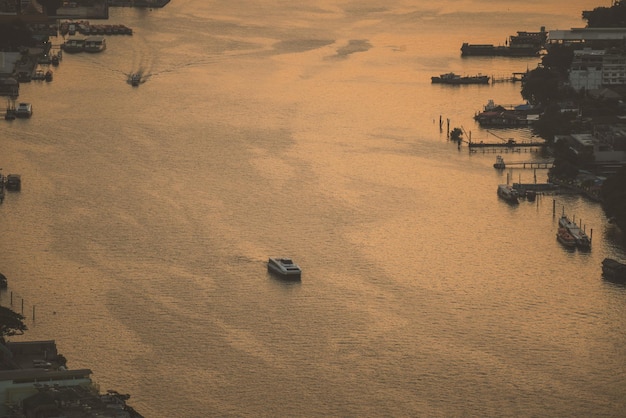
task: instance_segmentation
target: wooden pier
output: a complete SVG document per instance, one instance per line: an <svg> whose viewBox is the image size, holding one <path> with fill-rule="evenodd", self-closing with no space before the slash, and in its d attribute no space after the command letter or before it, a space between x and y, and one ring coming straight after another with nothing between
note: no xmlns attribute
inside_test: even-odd
<svg viewBox="0 0 626 418"><path fill-rule="evenodd" d="M511 168L534 169L551 169L554 165L554 161L545 161L541 162L531 161L527 161L525 162L505 162L505 168Z"/></svg>
<svg viewBox="0 0 626 418"><path fill-rule="evenodd" d="M511 140L499 143L477 142L468 142L468 146L469 152L476 152L479 150L484 153L494 152L492 153L513 152L531 152L546 145L544 141L540 142L518 142Z"/></svg>

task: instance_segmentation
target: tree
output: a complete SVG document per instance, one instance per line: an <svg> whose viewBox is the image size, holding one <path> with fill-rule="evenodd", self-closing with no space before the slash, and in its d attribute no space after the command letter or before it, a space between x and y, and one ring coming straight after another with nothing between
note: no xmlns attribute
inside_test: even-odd
<svg viewBox="0 0 626 418"><path fill-rule="evenodd" d="M567 78L569 70L573 61L574 55L574 48L570 45L557 45L559 44L550 46L548 53L542 57L542 67L555 71L565 78Z"/></svg>
<svg viewBox="0 0 626 418"><path fill-rule="evenodd" d="M455 127L450 133L450 139L453 141L457 142L462 140L462 137L463 133L461 129L457 127Z"/></svg>
<svg viewBox="0 0 626 418"><path fill-rule="evenodd" d="M626 184L626 167L623 167L618 173L606 179L601 189L602 205L607 216L614 218L616 223L622 231L626 231L626 187L623 186Z"/></svg>
<svg viewBox="0 0 626 418"><path fill-rule="evenodd" d="M607 27L626 27L626 2L619 0L621 1L615 1L611 7L597 7L590 11L583 11L582 14L583 19L587 20L587 27L591 28L598 27L604 28Z"/></svg>
<svg viewBox="0 0 626 418"><path fill-rule="evenodd" d="M537 67L537 68L529 72L524 79L521 94L523 98L533 105L537 105L539 104L546 105L559 98L560 78L558 72L542 67Z"/></svg>
<svg viewBox="0 0 626 418"><path fill-rule="evenodd" d="M0 306L0 342L4 342L4 337L9 336L18 335L22 335L27 329L27 325L23 322L25 318L23 315L19 314L8 308Z"/></svg>

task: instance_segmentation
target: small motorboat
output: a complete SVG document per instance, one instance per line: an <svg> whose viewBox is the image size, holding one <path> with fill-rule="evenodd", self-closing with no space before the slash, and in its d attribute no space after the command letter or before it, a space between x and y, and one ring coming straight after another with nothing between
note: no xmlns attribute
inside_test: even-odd
<svg viewBox="0 0 626 418"><path fill-rule="evenodd" d="M288 258L270 257L267 264L269 272L280 276L286 278L297 280L301 279L301 269L298 265L294 263L292 259Z"/></svg>
<svg viewBox="0 0 626 418"><path fill-rule="evenodd" d="M503 157L501 155L497 155L496 160L497 161L493 164L494 168L499 169L505 169L506 167Z"/></svg>
<svg viewBox="0 0 626 418"><path fill-rule="evenodd" d="M44 70L42 69L37 69L33 75L31 77L32 80L44 80L46 76Z"/></svg>
<svg viewBox="0 0 626 418"><path fill-rule="evenodd" d="M134 73L129 76L129 83L134 87L138 87L141 82L142 78L142 74L140 73Z"/></svg>

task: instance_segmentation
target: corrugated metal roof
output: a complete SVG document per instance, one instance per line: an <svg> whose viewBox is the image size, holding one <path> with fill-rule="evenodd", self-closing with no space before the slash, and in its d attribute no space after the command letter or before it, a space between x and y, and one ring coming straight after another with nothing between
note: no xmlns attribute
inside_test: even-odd
<svg viewBox="0 0 626 418"><path fill-rule="evenodd" d="M621 40L626 38L626 28L573 28L569 30L549 30L548 41L583 41L606 40Z"/></svg>
<svg viewBox="0 0 626 418"><path fill-rule="evenodd" d="M15 67L16 62L20 59L20 52L0 52L0 74L11 74Z"/></svg>

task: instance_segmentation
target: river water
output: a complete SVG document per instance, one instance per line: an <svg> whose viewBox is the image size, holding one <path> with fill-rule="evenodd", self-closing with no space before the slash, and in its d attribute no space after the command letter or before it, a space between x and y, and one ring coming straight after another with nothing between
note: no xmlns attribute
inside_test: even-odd
<svg viewBox="0 0 626 418"><path fill-rule="evenodd" d="M471 117L491 99L500 104L521 104L520 83L454 87L430 84L430 77L449 71L503 77L537 66L535 58L460 58L462 42L503 44L516 31L584 27L581 11L607 5L587 0L505 2L444 0L435 4L402 0L265 2L174 0L163 9L113 8L109 22L133 27L133 36L109 36L104 53L65 55L52 82L21 84L20 100L33 103L33 118L1 123L0 162L4 174L22 174L22 192L8 194L1 208L0 270L9 278L9 292L0 293L0 303L24 311L29 331L17 340L54 339L72 368L91 368L100 387L131 394L130 403L147 417L264 416L408 416L440 417L481 416L620 417L626 415L626 288L602 280L600 264L604 257L626 258L619 231L608 222L599 205L576 195L547 196L512 207L496 197L498 183L545 181L545 170L494 170L495 154L457 149L438 128L440 117L476 141L531 140L533 135L525 129L482 130ZM593 234L591 252L567 251L555 240L558 217L563 210ZM265 262L269 256L292 256L304 269L301 283L287 283L267 275ZM506 162L542 160L540 153L503 154ZM128 73L141 70L148 76L135 89L126 83Z"/></svg>

